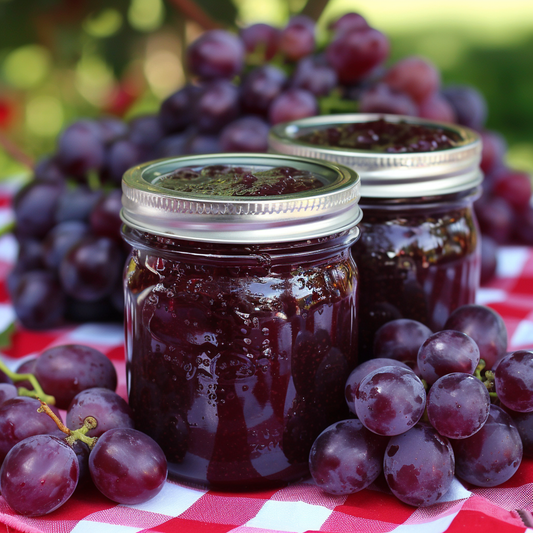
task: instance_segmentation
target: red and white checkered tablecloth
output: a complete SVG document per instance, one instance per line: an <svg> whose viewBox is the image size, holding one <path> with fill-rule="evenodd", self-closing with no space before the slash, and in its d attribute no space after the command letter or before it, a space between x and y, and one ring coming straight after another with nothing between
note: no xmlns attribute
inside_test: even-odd
<svg viewBox="0 0 533 533"><path fill-rule="evenodd" d="M93 490L77 493L60 509L44 517L28 518L16 515L0 496L0 531L12 531L56 533L125 533L148 532L242 533L313 532L352 533L363 532L383 533L393 531L397 533L483 532L514 533L533 532L533 459L526 459L510 481L496 488L482 489L464 485L455 479L451 489L440 502L429 507L417 509L403 504L378 483L369 488L351 496L330 496L320 491L310 482L297 483L280 489L237 494L195 489L169 481L157 497L141 505L118 505ZM518 247L501 248L497 279L478 293L478 302L490 306L502 315L508 328L510 349L526 348L533 349L533 249ZM17 325L10 346L3 349L2 358L15 368L24 357L29 357L53 345L76 342L91 345L107 354L116 366L119 377L118 393L126 397L123 331L120 325L85 324L78 326L40 332L27 331ZM16 245L11 235L0 238L0 332L15 318L4 284L4 280L15 258ZM0 228L11 219L10 190L3 185L0 189Z"/></svg>

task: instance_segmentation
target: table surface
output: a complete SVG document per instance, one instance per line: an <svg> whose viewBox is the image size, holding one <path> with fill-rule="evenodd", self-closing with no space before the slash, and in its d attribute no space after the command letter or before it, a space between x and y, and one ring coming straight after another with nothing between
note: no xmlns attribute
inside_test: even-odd
<svg viewBox="0 0 533 533"><path fill-rule="evenodd" d="M13 531L59 533L116 533L193 531L197 533L242 533L307 532L322 531L336 533L374 532L379 533L393 531L401 533L478 532L519 533L533 530L533 459L524 458L519 470L508 482L495 488L478 488L464 484L455 479L450 490L437 504L424 508L416 508L403 504L378 483L358 493L348 496L330 496L317 489L310 481L298 483L276 490L236 494L194 489L169 481L159 495L142 505L118 505L93 490L77 493L63 506L46 517L30 518L15 515L0 495L0 531ZM522 348L533 349L533 249L522 247L502 247L499 252L499 265L496 279L478 291L478 303L488 305L501 314L508 329L510 350ZM118 393L126 397L123 330L121 325L88 324L38 332L25 330L17 323L10 344L2 349L2 359L15 368L24 358L34 356L50 346L69 343L87 344L101 350L114 362L119 376ZM0 333L16 319L7 294L4 281L15 259L16 244L11 234L0 238ZM9 186L2 185L0 192L0 228L12 218Z"/></svg>

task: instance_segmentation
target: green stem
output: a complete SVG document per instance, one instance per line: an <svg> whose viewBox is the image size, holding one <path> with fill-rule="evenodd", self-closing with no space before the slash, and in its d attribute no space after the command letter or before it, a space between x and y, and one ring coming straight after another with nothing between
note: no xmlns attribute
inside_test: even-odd
<svg viewBox="0 0 533 533"><path fill-rule="evenodd" d="M46 394L33 374L25 373L27 374L19 374L9 369L1 359L0 362L0 370L4 372L14 383L26 380L30 382L34 390L30 390L24 387L18 387L18 395L33 397L44 401L48 404L55 405L55 400L54 396Z"/></svg>
<svg viewBox="0 0 533 533"><path fill-rule="evenodd" d="M11 221L0 228L0 237L12 232L15 228L15 221Z"/></svg>

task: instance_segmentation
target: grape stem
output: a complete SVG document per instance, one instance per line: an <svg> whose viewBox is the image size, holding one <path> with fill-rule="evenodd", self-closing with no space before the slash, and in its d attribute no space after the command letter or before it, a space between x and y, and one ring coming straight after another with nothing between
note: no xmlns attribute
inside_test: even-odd
<svg viewBox="0 0 533 533"><path fill-rule="evenodd" d="M42 400L51 405L55 405L55 397L51 395L46 394L38 382L35 376L29 373L21 374L14 372L8 368L2 360L0 360L0 370L4 372L14 383L26 380L30 382L34 390L30 390L24 387L19 387L17 388L19 396L27 396L36 398Z"/></svg>
<svg viewBox="0 0 533 533"><path fill-rule="evenodd" d="M65 426L61 421L44 401L40 400L41 405L37 411L45 413L52 418L60 430L67 435L66 441L71 447L77 439L86 444L91 450L96 443L98 437L89 437L86 435L88 431L97 427L97 422L95 418L91 416L86 417L82 427L76 430L72 430Z"/></svg>

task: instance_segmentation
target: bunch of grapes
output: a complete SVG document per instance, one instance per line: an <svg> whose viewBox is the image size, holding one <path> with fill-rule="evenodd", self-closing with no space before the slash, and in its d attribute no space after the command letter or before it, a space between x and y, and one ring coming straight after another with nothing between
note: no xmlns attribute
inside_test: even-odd
<svg viewBox="0 0 533 533"><path fill-rule="evenodd" d="M76 121L59 136L56 152L40 161L35 170L35 179L15 198L16 236L20 245L20 254L9 285L17 316L27 328L50 328L64 321L112 320L122 311L121 268L127 251L119 236L120 182L124 171L139 163L164 157L219 152L265 152L270 125L320 114L362 112L402 114L465 125L480 132L484 142L482 168L486 175L483 197L475 204L483 234L483 282L491 277L496 267L496 243L515 242L533 244L533 210L530 205L531 185L528 175L505 167L505 143L498 133L485 130L486 102L474 87L459 85L442 87L438 68L423 57L407 57L387 67L390 48L389 39L357 13L347 13L329 25L326 44L317 44L315 21L303 15L294 16L282 30L261 22L242 29L238 34L223 30L205 31L187 50L187 66L192 80L164 100L156 114L136 117L128 123L115 118Z"/></svg>
<svg viewBox="0 0 533 533"><path fill-rule="evenodd" d="M137 504L151 499L161 491L167 478L167 461L159 445L147 435L134 429L132 413L128 403L115 392L117 378L114 366L104 354L90 347L81 345L64 345L48 349L36 358L27 361L13 374L1 362L0 405L0 489L3 497L13 510L26 516L39 516L50 513L65 503L78 487L88 489L92 484L105 496L118 503ZM59 409L66 410L66 426L62 421Z"/></svg>
<svg viewBox="0 0 533 533"><path fill-rule="evenodd" d="M309 463L313 479L324 491L334 494L354 493L370 485L383 473L390 491L403 502L415 506L432 505L450 489L454 475L473 486L494 487L510 479L517 470L524 454L533 457L533 352L524 350L507 353L507 334L502 318L487 306L465 305L451 314L442 331L433 333L416 321L405 319L392 320L375 333L374 358L358 365L346 382L345 396L349 409L356 418L341 421L329 427L318 436L310 452Z"/></svg>

